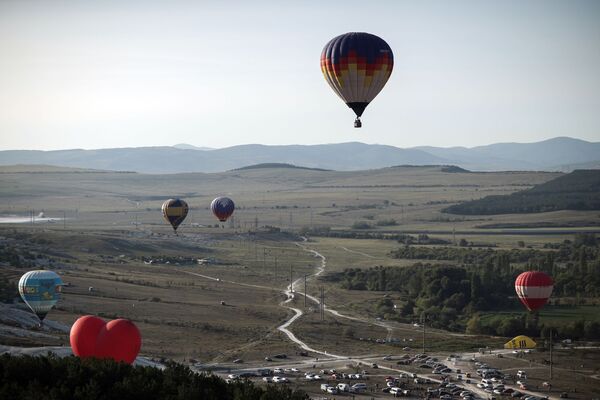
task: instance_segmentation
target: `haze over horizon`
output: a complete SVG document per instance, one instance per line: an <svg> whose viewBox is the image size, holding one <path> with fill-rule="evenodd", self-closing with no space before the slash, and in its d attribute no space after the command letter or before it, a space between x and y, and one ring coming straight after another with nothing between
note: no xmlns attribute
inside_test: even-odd
<svg viewBox="0 0 600 400"><path fill-rule="evenodd" d="M214 3L174 1L78 3L52 0L45 2L7 1L0 3L0 133L0 150L25 149L43 150L170 146L180 143L216 148L253 143L274 145L358 142L407 148L416 146L469 147L505 142L528 143L564 136L600 142L600 73L600 3L592 1L466 2L372 2L366 9L363 2L282 4L271 1ZM352 128L353 114L327 86L319 67L319 55L327 40L347 31L365 31L379 35L389 43L395 54L395 67L387 86L366 110L361 130ZM360 14L360 20L348 18Z"/></svg>
<svg viewBox="0 0 600 400"><path fill-rule="evenodd" d="M487 146L509 144L533 144L563 139L569 140L584 141L594 143L600 142L600 138L596 141L588 140L566 136L557 136L533 142L516 141L504 142L484 143L476 145L468 145L464 146L460 145L436 146L424 145L407 146L407 147L396 146L384 143L379 143L360 140L351 140L335 143L331 142L315 143L298 143L270 144L250 142L246 143L238 143L221 147L211 147L200 144L192 143L182 143L141 146L127 146L109 147L87 148L80 147L76 148L44 149L27 148L15 149L0 149L0 151L38 150L43 151L85 150L99 150L160 147L171 147L183 149L189 149L209 151L212 150L221 150L233 147L258 145L259 146L309 146L336 145L350 143L355 143L371 145L389 146L401 149L409 149L427 147L433 147L441 149L462 148L470 149Z"/></svg>

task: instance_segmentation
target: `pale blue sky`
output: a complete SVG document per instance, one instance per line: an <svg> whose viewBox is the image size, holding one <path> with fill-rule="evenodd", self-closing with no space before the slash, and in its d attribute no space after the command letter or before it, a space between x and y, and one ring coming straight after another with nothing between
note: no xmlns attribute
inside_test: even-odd
<svg viewBox="0 0 600 400"><path fill-rule="evenodd" d="M445 146L472 146L504 141L529 142L557 136L570 136L600 142L600 1L296 1L34 1L0 1L0 149L59 149L173 145L183 142L199 146L220 147L249 143L278 144L308 144L358 141L407 147L422 145ZM349 31L365 31L384 37L395 53L395 69L386 87L365 111L362 129L353 129L353 112L333 93L321 75L319 60L321 49L330 38Z"/></svg>

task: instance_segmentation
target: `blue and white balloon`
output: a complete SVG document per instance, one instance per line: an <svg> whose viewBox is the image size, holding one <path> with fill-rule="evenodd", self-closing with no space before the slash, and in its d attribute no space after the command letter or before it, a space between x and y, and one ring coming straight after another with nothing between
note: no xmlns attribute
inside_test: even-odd
<svg viewBox="0 0 600 400"><path fill-rule="evenodd" d="M25 273L19 280L18 289L23 300L38 317L42 321L50 310L54 307L60 298L61 290L63 283L61 279L55 272L46 270L36 270Z"/></svg>

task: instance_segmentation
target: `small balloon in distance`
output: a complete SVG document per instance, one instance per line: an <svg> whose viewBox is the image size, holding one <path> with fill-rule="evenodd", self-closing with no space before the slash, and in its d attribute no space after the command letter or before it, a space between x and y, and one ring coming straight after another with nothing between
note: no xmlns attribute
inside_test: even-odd
<svg viewBox="0 0 600 400"><path fill-rule="evenodd" d="M553 279L545 273L540 271L528 271L520 274L515 281L515 290L520 301L529 311L534 311L542 308L547 302L552 293L553 287Z"/></svg>
<svg viewBox="0 0 600 400"><path fill-rule="evenodd" d="M220 222L225 222L233 213L235 209L235 204L230 198L226 197L216 197L211 203L211 209L214 215L218 218Z"/></svg>
<svg viewBox="0 0 600 400"><path fill-rule="evenodd" d="M180 199L169 199L163 203L161 208L162 214L164 218L172 227L175 232L179 226L185 219L188 213L189 209L188 204L184 201Z"/></svg>

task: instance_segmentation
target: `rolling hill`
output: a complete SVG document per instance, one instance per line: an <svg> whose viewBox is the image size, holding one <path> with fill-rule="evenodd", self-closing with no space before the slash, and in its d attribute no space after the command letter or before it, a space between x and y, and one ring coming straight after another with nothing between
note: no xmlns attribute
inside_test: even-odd
<svg viewBox="0 0 600 400"><path fill-rule="evenodd" d="M544 212L563 210L600 210L600 170L577 170L570 173L533 187L533 188L506 195L487 196L481 199L458 204L445 208L443 212L455 214L470 215L483 215Z"/></svg>
<svg viewBox="0 0 600 400"><path fill-rule="evenodd" d="M435 147L400 148L392 146L354 142L334 144L310 145L269 145L249 144L217 149L181 144L170 147L148 147L87 150L80 149L49 151L15 150L0 151L0 165L31 164L41 164L80 168L133 171L144 173L220 172L260 164L289 164L311 168L348 171L383 168L398 165L453 165L470 170L483 171L520 170L569 171L579 166L593 168L600 165L600 144L562 137L535 143L502 143L470 148L462 147L443 148Z"/></svg>

